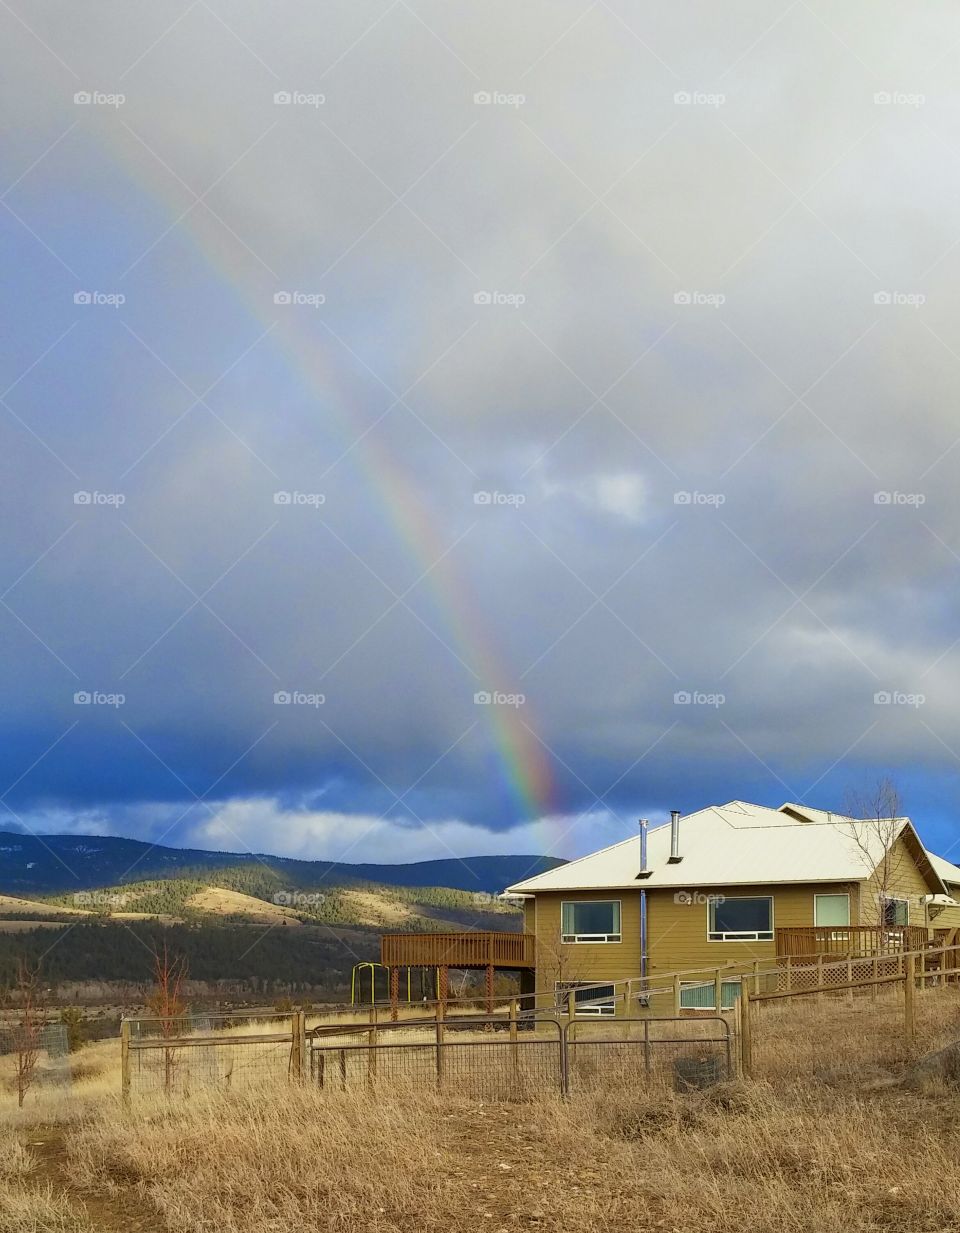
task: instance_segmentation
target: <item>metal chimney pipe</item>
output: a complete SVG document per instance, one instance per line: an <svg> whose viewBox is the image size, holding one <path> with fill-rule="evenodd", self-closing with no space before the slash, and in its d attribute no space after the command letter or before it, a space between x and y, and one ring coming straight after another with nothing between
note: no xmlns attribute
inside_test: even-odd
<svg viewBox="0 0 960 1233"><path fill-rule="evenodd" d="M648 873L647 854L648 820L644 818L639 820L640 834L640 874Z"/></svg>
<svg viewBox="0 0 960 1233"><path fill-rule="evenodd" d="M679 863L682 859L679 850L679 834L680 810L671 810L671 852L668 863Z"/></svg>

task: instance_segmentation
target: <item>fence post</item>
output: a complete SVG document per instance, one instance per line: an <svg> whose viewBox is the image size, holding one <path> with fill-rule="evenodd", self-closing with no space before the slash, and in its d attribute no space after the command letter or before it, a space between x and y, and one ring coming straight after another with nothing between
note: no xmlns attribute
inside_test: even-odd
<svg viewBox="0 0 960 1233"><path fill-rule="evenodd" d="M644 1035L644 1061L645 1073L649 1076L651 1068L650 1043L650 1023L649 1016L643 1019Z"/></svg>
<svg viewBox="0 0 960 1233"><path fill-rule="evenodd" d="M741 1068L744 1078L749 1079L753 1077L753 1052L751 996L747 984L741 981Z"/></svg>
<svg viewBox="0 0 960 1233"><path fill-rule="evenodd" d="M443 1078L444 1009L444 1005L442 1001L436 1004L436 1074L438 1091L441 1087Z"/></svg>
<svg viewBox="0 0 960 1233"><path fill-rule="evenodd" d="M904 979L904 1026L905 1040L908 1050L913 1048L915 1033L915 990L914 986L915 976L915 959L912 954L904 957L905 974Z"/></svg>
<svg viewBox="0 0 960 1233"><path fill-rule="evenodd" d="M679 975L674 975L673 980L674 1010L674 1015L678 1018L681 1014L681 994L680 979Z"/></svg>
<svg viewBox="0 0 960 1233"><path fill-rule="evenodd" d="M821 991L824 984L824 970L823 955L818 953L816 961L816 984ZM823 992L818 992L816 996L817 1003L822 1003L823 999Z"/></svg>
<svg viewBox="0 0 960 1233"><path fill-rule="evenodd" d="M718 968L715 974L714 985L715 1007L715 1013L719 1015L722 1013L722 979L721 970Z"/></svg>
<svg viewBox="0 0 960 1233"><path fill-rule="evenodd" d="M305 1071L306 1047L305 1012L296 1010L291 1017L291 1068L292 1076L295 1082L302 1083Z"/></svg>
<svg viewBox="0 0 960 1233"><path fill-rule="evenodd" d="M853 979L853 965L852 958L848 957L846 963L846 975L847 983L852 985ZM854 1000L854 990L852 987L847 990L847 1000L852 1004Z"/></svg>
<svg viewBox="0 0 960 1233"><path fill-rule="evenodd" d="M131 1078L130 1069L130 1021L124 1018L121 1022L120 1036L121 1040L121 1083L123 1104L128 1106L130 1101Z"/></svg>
<svg viewBox="0 0 960 1233"><path fill-rule="evenodd" d="M368 1043L371 1047L368 1051L368 1079L372 1082L377 1076L377 1043L378 1039L377 1024L377 1009L374 1005L370 1010L369 1015L370 1028L368 1032Z"/></svg>
<svg viewBox="0 0 960 1233"><path fill-rule="evenodd" d="M872 961L872 969L873 983L871 987L871 1000L876 1001L878 994L878 987L877 982L879 974L879 959L875 954Z"/></svg>
<svg viewBox="0 0 960 1233"><path fill-rule="evenodd" d="M785 962L785 968L786 972L785 981L785 990L789 993L792 989L792 956L787 954Z"/></svg>
<svg viewBox="0 0 960 1233"><path fill-rule="evenodd" d="M518 1004L516 998L511 998L509 1004L509 1037L511 1045L511 1061L514 1080L516 1082L518 1075Z"/></svg>
<svg viewBox="0 0 960 1233"><path fill-rule="evenodd" d="M753 994L758 995L760 991L760 971L759 973L760 964L760 960L753 960Z"/></svg>

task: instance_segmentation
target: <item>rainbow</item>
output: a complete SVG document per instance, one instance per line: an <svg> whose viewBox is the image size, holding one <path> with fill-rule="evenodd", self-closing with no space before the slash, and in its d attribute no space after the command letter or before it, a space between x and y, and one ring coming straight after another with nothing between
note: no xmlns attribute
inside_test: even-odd
<svg viewBox="0 0 960 1233"><path fill-rule="evenodd" d="M338 369L328 355L333 343L308 335L303 313L294 311L283 317L283 329L272 331L268 340L284 357L309 398L325 407L328 425L342 441L349 460L383 513L383 520L428 587L439 618L458 657L478 676L472 689L510 692L513 675L501 660L478 616L480 605L472 600L467 582L457 575L451 554L443 556L449 545L442 542L420 494L395 457L372 431L364 435L357 416L351 416L351 396L338 388ZM536 736L537 723L529 703L520 708L493 705L477 708L490 733L489 762L511 822L545 822L558 816L557 792L547 752ZM237 254L223 226L199 205L185 215L169 200L166 210L180 235L186 234L200 259L225 283L250 316L266 330L276 321L278 311L269 295L255 296L230 267ZM169 181L151 181L150 190L155 198L170 194Z"/></svg>

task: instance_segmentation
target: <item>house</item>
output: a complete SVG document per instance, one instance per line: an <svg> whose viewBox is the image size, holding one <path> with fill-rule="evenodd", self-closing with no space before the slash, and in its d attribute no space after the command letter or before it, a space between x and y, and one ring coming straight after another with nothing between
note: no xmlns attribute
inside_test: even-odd
<svg viewBox="0 0 960 1233"><path fill-rule="evenodd" d="M699 1009L713 1008L719 987L723 1006L731 1005L740 983L703 975L727 963L742 971L755 961L814 954L874 954L921 948L939 927L960 927L960 869L926 851L910 819L855 819L789 802L776 809L734 800L722 806L711 806L648 832L642 822L641 834L507 888L507 893L524 897L524 929L533 939L534 983L540 1004L572 987L591 986L576 996L586 1014L619 1013L613 995L618 983L645 976L654 987L659 975L685 973L679 1005Z"/></svg>

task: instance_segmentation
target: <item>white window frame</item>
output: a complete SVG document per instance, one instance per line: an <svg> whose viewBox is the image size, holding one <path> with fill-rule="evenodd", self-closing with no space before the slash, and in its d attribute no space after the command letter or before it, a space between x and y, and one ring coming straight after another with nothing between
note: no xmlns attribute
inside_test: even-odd
<svg viewBox="0 0 960 1233"><path fill-rule="evenodd" d="M613 980L607 985L598 983L596 988L589 988L594 982L587 981L565 981L556 980L555 985L555 1000L558 1009L566 1009L568 1005L568 994L580 988L588 988L596 1005L578 1005L574 995L574 1017L613 1017L616 1013L616 988ZM609 1001L602 1001L604 988L610 988Z"/></svg>
<svg viewBox="0 0 960 1233"><path fill-rule="evenodd" d="M849 892L823 892L814 894L814 927L824 929L835 929L840 930L851 928L851 913L850 896ZM841 896L847 899L847 920L846 925L820 925L817 921L817 901L822 898L840 898Z"/></svg>
<svg viewBox="0 0 960 1233"><path fill-rule="evenodd" d="M716 990L715 980L706 980L702 981L680 981L680 1010L716 1011ZM694 1006L683 1006L683 990L689 988L705 988L710 987L712 991L712 1001L710 1005ZM734 985L739 991L743 985L740 977L734 978L723 978L722 985ZM733 1004L728 1007L722 1007L722 1011L729 1011L733 1009ZM723 994L721 990L721 1004L723 1001Z"/></svg>
<svg viewBox="0 0 960 1233"><path fill-rule="evenodd" d="M560 912L561 944L618 944L622 942L622 900L618 899L602 900L586 900L577 899L561 901ZM617 914L620 926L620 932L605 934L566 934L562 932L563 925L564 905L569 904L574 905L581 904L612 903L617 904Z"/></svg>
<svg viewBox="0 0 960 1233"><path fill-rule="evenodd" d="M711 909L716 906L723 906L718 901L717 897L709 898L706 907L706 915L707 937L708 942L773 941L775 936L774 914L775 908L773 895L746 895L742 896L723 896L723 903L735 900L757 900L766 899L770 905L770 928L766 930L755 930L739 932L723 932L711 930Z"/></svg>

